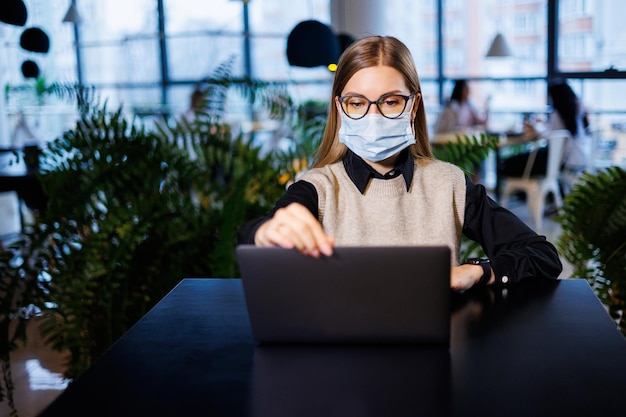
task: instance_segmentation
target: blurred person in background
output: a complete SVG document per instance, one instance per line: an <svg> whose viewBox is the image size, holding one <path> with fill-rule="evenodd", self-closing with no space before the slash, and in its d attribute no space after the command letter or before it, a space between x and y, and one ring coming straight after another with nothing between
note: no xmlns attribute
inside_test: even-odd
<svg viewBox="0 0 626 417"><path fill-rule="evenodd" d="M468 82L464 79L456 80L451 96L439 116L435 124L435 134L448 133L454 132L457 133L464 133L471 129L484 130L486 129L488 118L488 108L484 112L480 112L470 99L470 90Z"/></svg>
<svg viewBox="0 0 626 417"><path fill-rule="evenodd" d="M588 134L588 126L587 113L581 101L576 95L567 82L562 80L549 84L548 93L552 108L546 126L542 129L539 124L528 125L528 129L535 129L540 136L547 137L551 131L560 130L568 130L572 137L566 142L562 160L561 172L571 178L577 178L585 169L591 156L591 139ZM503 175L513 177L522 177L530 152L523 152L503 160L500 169ZM539 149L530 175L545 175L547 166L549 142L547 146ZM565 189L564 194L569 190Z"/></svg>

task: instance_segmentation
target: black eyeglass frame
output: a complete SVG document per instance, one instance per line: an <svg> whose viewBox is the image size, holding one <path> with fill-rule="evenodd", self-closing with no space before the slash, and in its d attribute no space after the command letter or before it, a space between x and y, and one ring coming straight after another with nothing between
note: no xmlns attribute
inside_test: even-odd
<svg viewBox="0 0 626 417"><path fill-rule="evenodd" d="M420 93L413 93L409 95L405 95L393 93L389 93L381 96L375 101L371 101L366 97L362 95L358 94L342 96L338 96L339 103L342 110L344 114L348 117L353 120L357 120L361 119L367 115L372 104L376 104L377 109L382 116L389 119L396 119L402 116L406 110L406 108L408 101ZM397 116L393 117L386 116L383 112L380 107L381 103L388 97L395 97L401 97L405 100L404 103L403 109ZM357 117L350 116L346 111L343 105L343 100L349 98L361 98L368 102L367 110L361 116Z"/></svg>

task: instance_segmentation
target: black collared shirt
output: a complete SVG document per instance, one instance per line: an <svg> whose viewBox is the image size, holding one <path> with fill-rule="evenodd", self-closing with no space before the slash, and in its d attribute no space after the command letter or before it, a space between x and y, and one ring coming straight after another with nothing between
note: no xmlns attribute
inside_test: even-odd
<svg viewBox="0 0 626 417"><path fill-rule="evenodd" d="M483 185L473 183L466 175L466 199L463 229L463 233L466 237L479 243L490 261L498 282L514 283L529 277L557 278L561 272L562 265L555 247L543 237L536 233L510 211L502 207L488 196ZM384 175L378 173L359 157L350 151L343 159L344 167L355 186L363 193L372 178L393 178L403 174L408 191L412 182L414 173L414 160L407 149L401 155L394 169ZM249 221L239 230L238 239L239 244L254 244L254 237L261 224L268 220L278 208L297 202L308 208L315 218L318 218L318 197L316 189L311 183L301 180L291 185L283 196L279 199L270 215Z"/></svg>
<svg viewBox="0 0 626 417"><path fill-rule="evenodd" d="M395 167L390 171L382 175L374 169L361 158L348 149L347 153L343 160L344 167L349 177L362 194L363 194L371 178L386 179L394 178L402 174L405 181L407 192L410 188L414 173L414 162L410 154L408 149L403 150L400 154Z"/></svg>

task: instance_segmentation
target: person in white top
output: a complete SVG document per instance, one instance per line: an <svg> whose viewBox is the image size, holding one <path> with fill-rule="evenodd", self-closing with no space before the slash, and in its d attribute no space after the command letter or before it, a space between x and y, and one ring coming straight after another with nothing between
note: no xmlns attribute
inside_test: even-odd
<svg viewBox="0 0 626 417"><path fill-rule="evenodd" d="M586 112L581 102L567 82L561 80L549 84L548 91L553 110L548 117L547 129L543 130L537 129L542 136L547 138L549 131L565 129L571 133L571 139L566 142L562 163L562 170L570 173L579 174L587 167L587 163L591 153L591 139L587 133L588 123L586 117ZM501 167L501 172L507 176L517 177L522 175L528 159L528 153L521 153L509 158L505 159ZM542 175L546 173L548 147L539 149L530 175Z"/></svg>
<svg viewBox="0 0 626 417"><path fill-rule="evenodd" d="M582 103L568 84L564 81L560 81L549 86L549 93L552 103L553 111L550 115L548 125L550 130L568 129L572 136L572 140L568 141L564 152L563 165L564 169L575 172L585 170L591 151L591 140L587 132L588 127L587 114Z"/></svg>
<svg viewBox="0 0 626 417"><path fill-rule="evenodd" d="M197 86L193 91L190 96L190 100L189 107L182 115L183 119L190 123L195 120L197 112L201 109L204 103L205 97L205 93Z"/></svg>
<svg viewBox="0 0 626 417"><path fill-rule="evenodd" d="M484 130L486 127L488 115L488 109L482 114L469 99L470 93L469 85L465 79L456 80L452 93L448 102L440 114L435 125L435 134L448 133L452 132L463 133L470 129L478 128Z"/></svg>

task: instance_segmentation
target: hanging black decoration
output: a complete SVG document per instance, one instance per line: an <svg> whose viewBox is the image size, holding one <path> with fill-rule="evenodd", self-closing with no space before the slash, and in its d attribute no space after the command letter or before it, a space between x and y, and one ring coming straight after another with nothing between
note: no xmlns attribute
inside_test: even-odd
<svg viewBox="0 0 626 417"><path fill-rule="evenodd" d="M33 27L25 30L22 34L20 38L20 46L27 51L45 53L49 52L50 43L49 39L46 33L39 28Z"/></svg>
<svg viewBox="0 0 626 417"><path fill-rule="evenodd" d="M336 63L340 53L338 39L329 26L314 20L307 20L296 25L289 35L287 41L287 57L290 65L310 68L318 66L326 66L332 63Z"/></svg>
<svg viewBox="0 0 626 417"><path fill-rule="evenodd" d="M3 0L2 8L0 6L0 21L9 24L19 26L24 26L26 22L27 18L27 10L25 5L22 0Z"/></svg>
<svg viewBox="0 0 626 417"><path fill-rule="evenodd" d="M39 75L39 68L37 64L33 61L31 60L27 60L23 62L21 67L22 73L25 78L37 78Z"/></svg>

